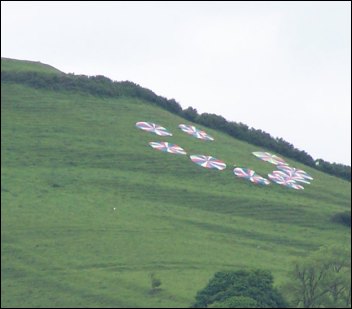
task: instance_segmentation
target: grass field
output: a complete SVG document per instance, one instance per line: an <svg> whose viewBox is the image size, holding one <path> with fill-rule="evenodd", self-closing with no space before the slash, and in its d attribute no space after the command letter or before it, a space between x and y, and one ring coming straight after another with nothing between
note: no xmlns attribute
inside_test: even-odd
<svg viewBox="0 0 352 309"><path fill-rule="evenodd" d="M286 159L292 166L304 169L315 179L300 192L272 184L266 187L257 186L235 177L232 172L233 164L253 169L263 176L274 170L274 165L259 160L250 152L265 150L229 137L222 133L204 128L216 141L206 142L190 137L178 129L178 124L188 122L155 106L132 98L106 99L80 94L39 90L15 84L1 84L1 307L189 307L193 301L197 291L203 288L216 271L250 268L263 268L273 272L276 287L284 282L291 263L297 257L305 256L323 245L350 241L350 230L329 220L334 213L350 210L351 192L350 183ZM225 161L229 165L224 171L208 170L196 165L186 156L179 156L155 151L147 143L151 141L167 141L178 144L190 154L208 154ZM175 135L171 137L160 137L135 128L136 121L151 121L166 127ZM150 275L153 271L161 281L161 292L150 294Z"/></svg>

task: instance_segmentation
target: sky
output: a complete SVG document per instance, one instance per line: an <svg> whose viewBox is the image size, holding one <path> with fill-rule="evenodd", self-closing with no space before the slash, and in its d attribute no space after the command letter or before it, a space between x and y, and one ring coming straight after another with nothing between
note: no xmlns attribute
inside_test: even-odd
<svg viewBox="0 0 352 309"><path fill-rule="evenodd" d="M103 75L117 81L128 80L138 84L168 99L174 98L184 108L191 106L201 113L213 113L222 116L229 121L240 122L283 139L309 154L315 159L321 158L327 161L351 165L351 1L345 1L260 1L206 2L130 1L97 2L75 1L62 2L50 1L1 1L1 57L37 61L50 65L66 73L90 75Z"/></svg>

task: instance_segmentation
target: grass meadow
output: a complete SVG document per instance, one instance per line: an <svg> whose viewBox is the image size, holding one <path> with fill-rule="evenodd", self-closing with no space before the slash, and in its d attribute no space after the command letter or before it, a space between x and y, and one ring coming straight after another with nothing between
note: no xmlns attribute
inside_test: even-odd
<svg viewBox="0 0 352 309"><path fill-rule="evenodd" d="M267 269L273 272L276 287L285 282L293 260L305 256L324 245L350 241L350 229L330 221L334 213L350 210L351 190L349 182L333 177L287 159L292 166L304 169L315 178L302 192L285 188L273 183L264 188L233 176L233 165L251 168L264 177L276 167L258 159L250 152L266 150L229 137L222 133L199 126L215 138L214 142L205 142L194 138L179 130L178 125L187 121L148 103L133 98L105 99L78 93L58 92L34 89L16 84L1 84L1 307L189 307L197 293L217 271L257 268ZM190 154L202 154L211 155L226 162L228 167L222 171L205 169L195 164L186 156L157 152L147 144L151 141L166 141L178 144ZM137 129L134 124L139 121L151 121L166 127L173 133L173 137L162 137ZM161 280L161 291L151 294L151 273Z"/></svg>

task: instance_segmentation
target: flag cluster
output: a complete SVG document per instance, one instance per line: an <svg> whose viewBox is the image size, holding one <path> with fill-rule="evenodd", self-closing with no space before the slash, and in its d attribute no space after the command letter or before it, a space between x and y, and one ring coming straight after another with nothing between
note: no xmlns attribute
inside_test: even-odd
<svg viewBox="0 0 352 309"><path fill-rule="evenodd" d="M276 165L278 170L276 170L268 174L268 178L273 182L291 189L301 190L304 189L302 183L309 184L314 178L304 171L296 168L290 167L288 163L282 158L274 154L267 152L253 152L251 153L261 160ZM222 170L226 169L226 163L212 156L198 154L189 156L192 162L204 168ZM271 182L267 179L261 176L251 169L242 167L235 167L233 170L234 175L240 178L248 180L254 184L265 185L269 185ZM166 142L149 142L149 144L153 149L172 154L187 155L187 152L180 146ZM163 127L157 124L150 122L137 122L136 127L142 130L161 136L166 137L173 136L173 134ZM192 125L180 124L178 127L187 134L198 139L205 141L214 141L214 138L208 134L203 130L201 130Z"/></svg>

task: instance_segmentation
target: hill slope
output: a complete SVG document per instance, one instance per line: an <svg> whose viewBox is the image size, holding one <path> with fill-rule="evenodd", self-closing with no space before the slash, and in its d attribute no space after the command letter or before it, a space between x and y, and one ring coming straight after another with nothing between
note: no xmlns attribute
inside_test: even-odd
<svg viewBox="0 0 352 309"><path fill-rule="evenodd" d="M184 119L136 98L105 99L83 94L35 89L13 83L1 85L1 160L2 168L1 179L2 307L187 307L193 302L196 292L204 287L214 272L227 269L264 268L272 271L277 285L284 281L292 260L298 256L303 256L323 245L346 241L349 236L349 230L330 221L331 215L350 209L350 183L286 159L292 166L305 169L315 180L302 191L290 190L274 184L267 187L259 187L233 176L232 164L252 168L263 176L274 170L274 166L257 159L250 153L261 149L210 129L205 130L215 138L215 142L203 142L187 135L177 128L179 123L186 123ZM207 170L192 163L187 156L176 156L155 151L149 147L148 141L168 141L180 145L190 154L208 154L225 161L229 167L223 171ZM160 137L134 128L137 121L151 121L166 127L175 135L171 137ZM153 271L161 281L161 292L150 295L150 275Z"/></svg>
<svg viewBox="0 0 352 309"><path fill-rule="evenodd" d="M7 58L1 58L1 71L23 72L30 72L47 73L62 74L64 73L55 68L49 65L38 62L23 60L19 60Z"/></svg>

